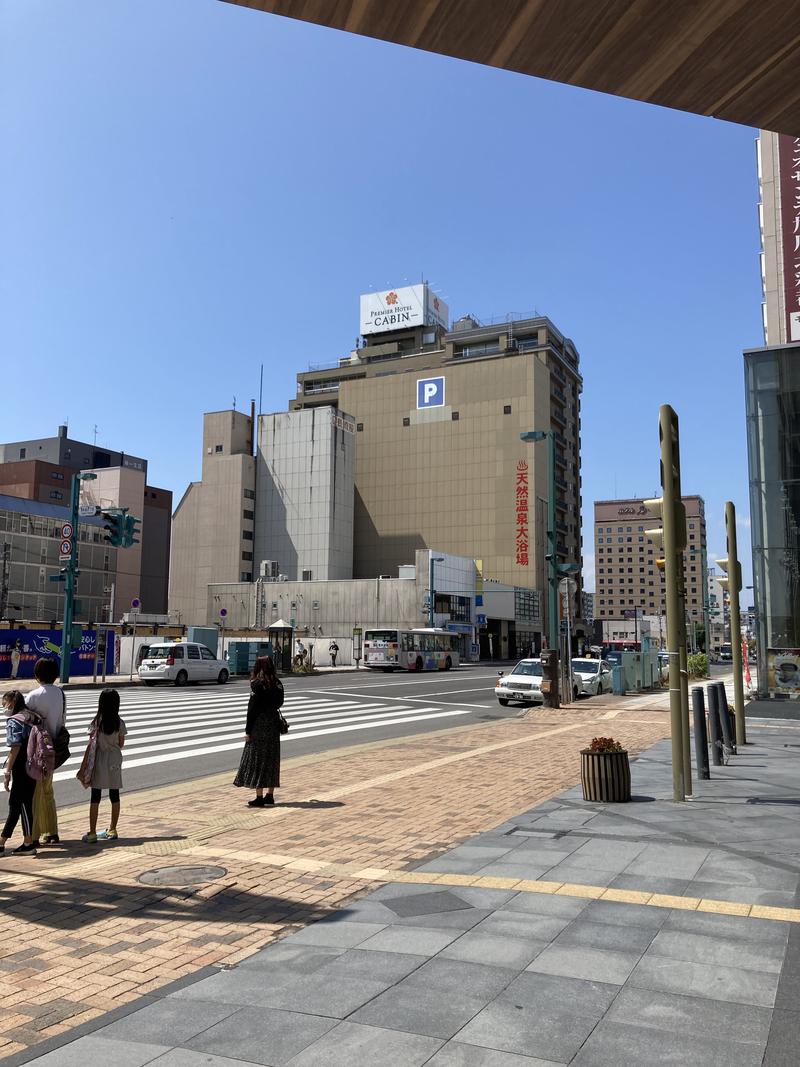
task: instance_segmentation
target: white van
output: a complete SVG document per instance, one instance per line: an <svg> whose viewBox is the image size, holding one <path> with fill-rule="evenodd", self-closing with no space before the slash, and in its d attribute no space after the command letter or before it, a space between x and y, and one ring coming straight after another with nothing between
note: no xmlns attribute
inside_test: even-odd
<svg viewBox="0 0 800 1067"><path fill-rule="evenodd" d="M229 669L226 661L217 659L205 645L186 641L151 644L138 669L139 679L147 685L166 683L182 686L192 682L216 682L223 685L229 680Z"/></svg>

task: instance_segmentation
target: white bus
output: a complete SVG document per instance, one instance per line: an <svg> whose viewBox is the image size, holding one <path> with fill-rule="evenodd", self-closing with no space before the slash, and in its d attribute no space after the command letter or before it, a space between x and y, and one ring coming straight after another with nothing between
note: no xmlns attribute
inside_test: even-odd
<svg viewBox="0 0 800 1067"><path fill-rule="evenodd" d="M459 665L459 635L438 628L398 629L381 628L364 631L364 661L366 667L388 671L399 669L411 671L436 670L448 670Z"/></svg>

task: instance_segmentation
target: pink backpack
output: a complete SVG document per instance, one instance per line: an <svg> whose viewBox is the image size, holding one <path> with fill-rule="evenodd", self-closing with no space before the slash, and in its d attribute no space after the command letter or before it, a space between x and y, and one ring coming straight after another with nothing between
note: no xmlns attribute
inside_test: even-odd
<svg viewBox="0 0 800 1067"><path fill-rule="evenodd" d="M27 751L26 770L29 777L36 780L52 776L55 768L55 750L48 730L42 719L37 719L32 724L28 740Z"/></svg>

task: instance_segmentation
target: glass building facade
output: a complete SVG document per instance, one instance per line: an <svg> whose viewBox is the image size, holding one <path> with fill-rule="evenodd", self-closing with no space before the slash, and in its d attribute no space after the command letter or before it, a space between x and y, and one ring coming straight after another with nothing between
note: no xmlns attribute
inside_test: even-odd
<svg viewBox="0 0 800 1067"><path fill-rule="evenodd" d="M0 615L5 619L46 624L63 618L64 584L50 580L50 575L58 575L63 564L59 560L62 524L69 519L69 509L58 506L0 495ZM103 519L89 518L80 522L78 528L78 562L80 573L76 581L75 622L81 622L108 619L111 586L116 580L117 550L104 542Z"/></svg>
<svg viewBox="0 0 800 1067"><path fill-rule="evenodd" d="M757 641L758 687L759 697L800 698L800 343L749 350L744 352L751 526Z"/></svg>

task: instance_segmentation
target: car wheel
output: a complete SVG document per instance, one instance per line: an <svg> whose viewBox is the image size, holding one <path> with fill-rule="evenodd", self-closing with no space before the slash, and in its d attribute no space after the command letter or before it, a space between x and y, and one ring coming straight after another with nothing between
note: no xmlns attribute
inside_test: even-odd
<svg viewBox="0 0 800 1067"><path fill-rule="evenodd" d="M452 667L452 660L450 656L447 656L445 662L444 667L445 671L449 671Z"/></svg>
<svg viewBox="0 0 800 1067"><path fill-rule="evenodd" d="M422 672L424 667L423 658L417 655L415 663L415 670L418 672Z"/></svg>
<svg viewBox="0 0 800 1067"><path fill-rule="evenodd" d="M219 685L223 685L227 682L229 677L229 673L226 669L222 669L219 673L217 680Z"/></svg>
<svg viewBox="0 0 800 1067"><path fill-rule="evenodd" d="M509 700L505 698L499 698L498 696L498 701L501 706L506 707L509 705Z"/></svg>
<svg viewBox="0 0 800 1067"><path fill-rule="evenodd" d="M573 698L576 702L578 700L579 692L578 687L574 685L573 690Z"/></svg>
<svg viewBox="0 0 800 1067"><path fill-rule="evenodd" d="M188 681L188 673L184 670L180 670L176 676L175 681L175 686L183 686L187 685Z"/></svg>

